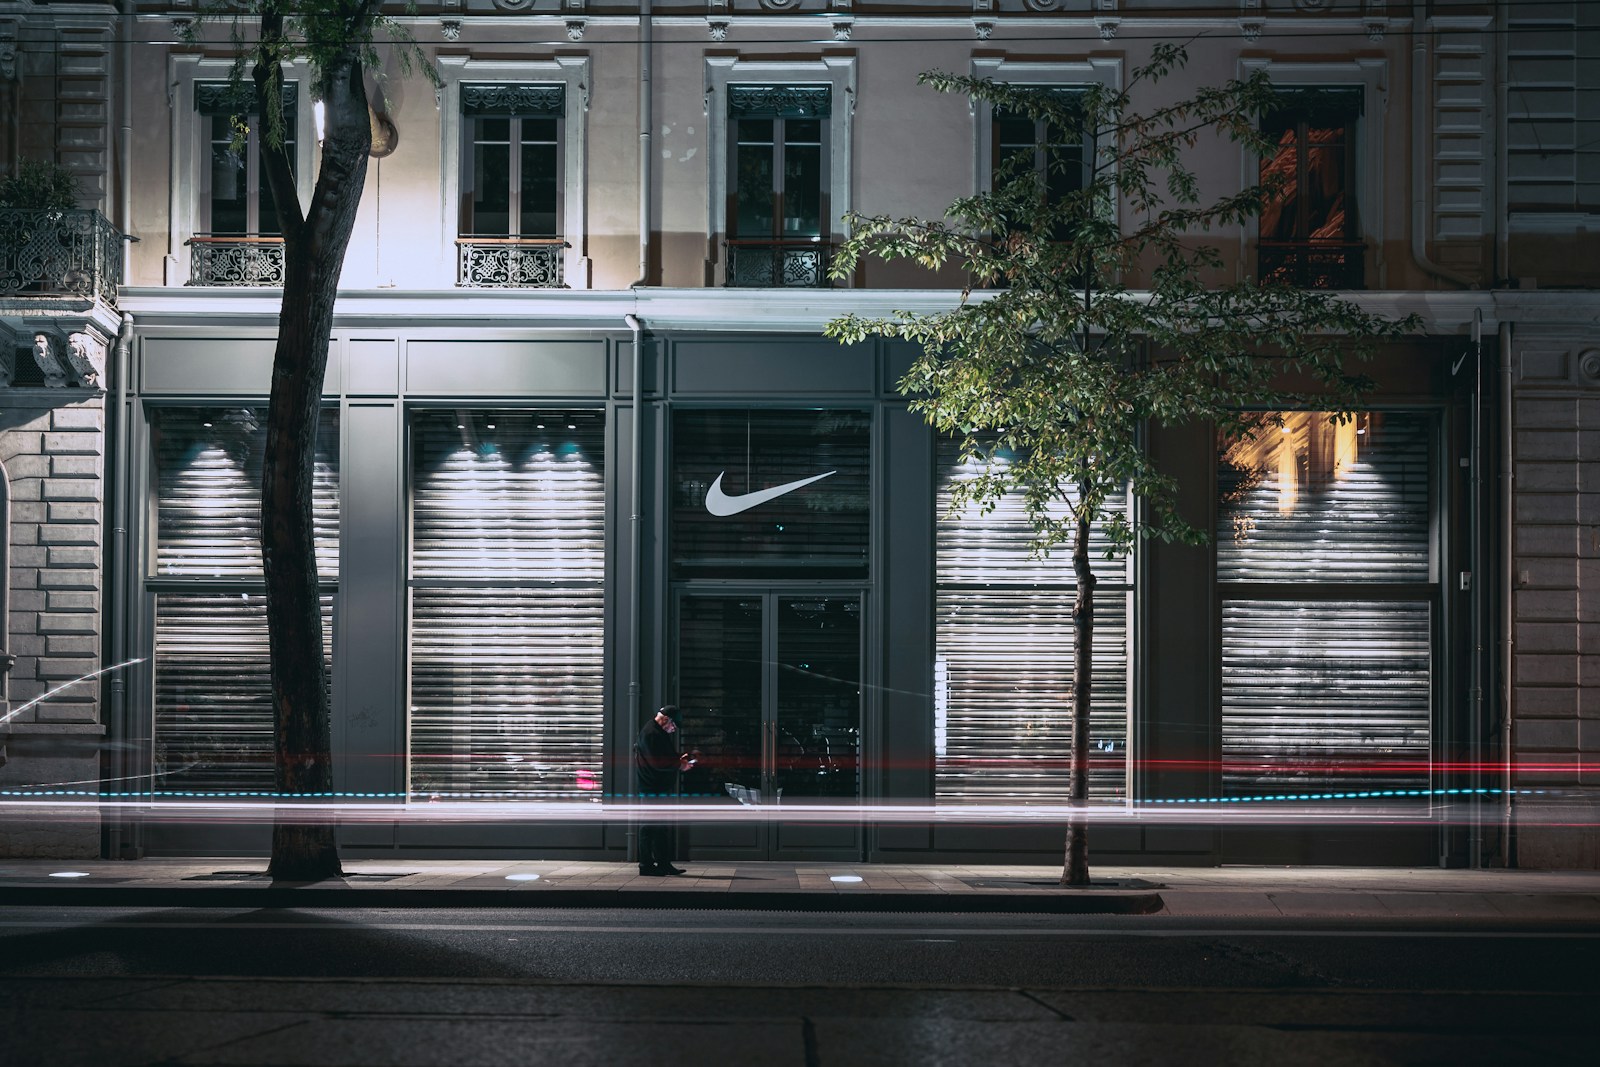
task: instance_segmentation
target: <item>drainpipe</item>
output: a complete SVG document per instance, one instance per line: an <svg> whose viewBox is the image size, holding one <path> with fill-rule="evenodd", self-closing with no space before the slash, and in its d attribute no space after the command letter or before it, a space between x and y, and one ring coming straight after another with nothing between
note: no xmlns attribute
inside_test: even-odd
<svg viewBox="0 0 1600 1067"><path fill-rule="evenodd" d="M636 315L629 313L624 319L632 333L632 376L631 397L633 416L633 433L630 458L630 576L628 606L629 660L628 673L628 736L641 727L642 623L643 549L642 544L642 493L644 424L643 417L643 385L644 363L642 341L643 325ZM627 860L636 859L637 819L630 819ZM612 788L613 795L623 792L621 788Z"/></svg>
<svg viewBox="0 0 1600 1067"><path fill-rule="evenodd" d="M1504 572L1502 615L1502 662L1501 666L1503 785L1502 865L1509 868L1515 866L1514 843L1513 741L1514 707L1513 669L1514 663L1514 621L1513 598L1515 593L1513 527L1514 506L1513 495L1515 484L1513 454L1512 394L1513 380L1512 352L1513 330L1510 322L1502 322L1500 328L1500 355L1501 388L1500 405L1501 435L1501 485L1500 518Z"/></svg>
<svg viewBox="0 0 1600 1067"><path fill-rule="evenodd" d="M1469 454L1469 520L1470 524L1469 565L1472 575L1470 590L1470 623L1473 636L1469 714L1473 753L1480 751L1483 731L1485 653L1484 624L1486 620L1485 596L1489 588L1484 550L1485 541L1481 511L1483 504L1481 461L1482 445L1482 406L1483 318L1481 309L1474 309L1472 348L1474 363ZM1475 819L1469 850L1469 864L1472 869L1482 868L1482 837L1481 820ZM1475 765L1470 784L1474 787L1482 786L1481 772Z"/></svg>
<svg viewBox="0 0 1600 1067"><path fill-rule="evenodd" d="M126 618L127 543L129 480L131 466L129 458L130 420L127 410L127 389L131 359L133 316L124 312L115 350L116 357L113 408L115 421L112 526L105 586L108 591L110 624L109 645L111 663L121 663L128 661ZM127 704L127 668L111 672L107 685L107 717L111 725L113 786L117 791L128 792L138 761L132 746L131 718ZM126 816L120 813L112 822L108 837L109 858L137 858L139 846L132 828L125 825Z"/></svg>
<svg viewBox="0 0 1600 1067"><path fill-rule="evenodd" d="M638 208L639 248L638 280L634 287L647 285L648 281L651 223L651 209L653 96L652 75L653 23L651 0L642 0L639 11L639 61L638 68L639 90L638 108L639 114L639 204ZM638 348L635 355L637 381Z"/></svg>
<svg viewBox="0 0 1600 1067"><path fill-rule="evenodd" d="M1426 21L1426 5L1419 0L1413 6L1412 61L1412 151L1411 166L1413 207L1410 228L1413 259L1425 273L1466 288L1476 288L1477 280L1446 269L1433 262L1427 255L1427 227L1430 216L1427 203L1432 158L1428 148L1431 99L1422 89L1430 83L1428 67L1429 54L1428 50L1429 36L1421 31Z"/></svg>
<svg viewBox="0 0 1600 1067"><path fill-rule="evenodd" d="M643 375L642 322L630 312L624 318L632 333L633 372L631 396L634 424L630 461L630 532L631 576L628 613L630 648L628 698L630 727L638 727L641 694L642 564L642 488L643 456L642 379Z"/></svg>
<svg viewBox="0 0 1600 1067"><path fill-rule="evenodd" d="M122 276L124 285L131 284L132 266L131 162L132 134L131 112L133 96L131 66L133 51L133 37L136 27L133 5L129 4L122 17L121 68L122 91L119 106L121 120L120 133L120 169L118 179L118 199L117 220L124 233L122 244Z"/></svg>

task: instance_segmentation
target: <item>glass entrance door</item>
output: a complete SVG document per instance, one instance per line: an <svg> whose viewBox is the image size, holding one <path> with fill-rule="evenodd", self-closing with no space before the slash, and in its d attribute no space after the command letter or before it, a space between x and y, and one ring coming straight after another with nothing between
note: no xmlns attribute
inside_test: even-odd
<svg viewBox="0 0 1600 1067"><path fill-rule="evenodd" d="M684 793L696 801L739 809L763 808L772 817L687 827L684 843L696 858L775 856L857 859L861 848L860 824L854 820L789 822L782 818L784 806L853 803L860 797L861 647L862 598L859 593L809 593L767 589L750 592L683 593L677 602L677 702L681 708L684 749L699 753L696 767L684 776Z"/></svg>

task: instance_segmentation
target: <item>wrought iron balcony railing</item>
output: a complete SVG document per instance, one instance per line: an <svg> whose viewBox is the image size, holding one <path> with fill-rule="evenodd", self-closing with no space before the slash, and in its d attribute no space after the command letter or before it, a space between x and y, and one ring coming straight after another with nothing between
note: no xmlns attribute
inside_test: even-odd
<svg viewBox="0 0 1600 1067"><path fill-rule="evenodd" d="M96 210L55 211L0 208L0 297L23 296L98 298L114 306L117 289L122 281L122 251L124 235Z"/></svg>
<svg viewBox="0 0 1600 1067"><path fill-rule="evenodd" d="M1363 261L1365 248L1364 244L1314 241L1294 242L1260 241L1258 246L1259 264L1258 276L1261 284L1280 284L1309 289L1358 290L1364 287Z"/></svg>
<svg viewBox="0 0 1600 1067"><path fill-rule="evenodd" d="M249 286L278 287L284 284L285 256L282 238L277 236L196 234L189 241L191 270L188 284L192 286Z"/></svg>
<svg viewBox="0 0 1600 1067"><path fill-rule="evenodd" d="M562 238L497 238L472 237L457 239L458 255L457 287L564 288L564 251L568 247Z"/></svg>
<svg viewBox="0 0 1600 1067"><path fill-rule="evenodd" d="M783 241L731 239L727 241L727 267L725 284L729 287L825 287L830 283L827 274L831 249L819 238Z"/></svg>

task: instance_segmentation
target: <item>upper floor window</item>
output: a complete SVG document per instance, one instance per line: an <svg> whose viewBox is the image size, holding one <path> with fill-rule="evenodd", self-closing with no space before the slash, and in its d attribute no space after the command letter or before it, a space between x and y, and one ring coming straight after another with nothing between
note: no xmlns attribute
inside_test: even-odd
<svg viewBox="0 0 1600 1067"><path fill-rule="evenodd" d="M457 284L477 286L556 287L564 285L564 251L562 208L565 86L559 83L489 84L464 83L460 87L462 133Z"/></svg>
<svg viewBox="0 0 1600 1067"><path fill-rule="evenodd" d="M439 59L442 181L441 249L452 263L446 266L456 285L468 287L588 288L591 264L586 254L586 119L589 103L589 59L584 56L560 56L544 60L490 60L446 55Z"/></svg>
<svg viewBox="0 0 1600 1067"><path fill-rule="evenodd" d="M283 276L283 248L274 195L265 175L262 156L269 151L281 150L287 158L292 176L300 171L299 88L296 82L285 82L282 99L282 146L269 145L253 87L222 81L194 81L193 91L201 154L192 213L190 285L279 285Z"/></svg>
<svg viewBox="0 0 1600 1067"><path fill-rule="evenodd" d="M241 92L226 82L201 82L196 84L196 108L202 117L208 145L208 163L201 192L200 222L211 235L281 236L272 192L263 172L262 155L267 146L263 122L257 112L254 92L246 86ZM285 85L283 103L283 149L294 172L296 145L296 90L292 82Z"/></svg>
<svg viewBox="0 0 1600 1067"><path fill-rule="evenodd" d="M832 108L831 89L825 85L758 86L734 85L728 90L729 196L728 208L728 284L735 286L812 286L826 283L829 206L828 123Z"/></svg>
<svg viewBox="0 0 1600 1067"><path fill-rule="evenodd" d="M1071 122L1045 116L1033 117L1025 112L995 108L990 129L992 138L990 188L998 193L1021 181L1033 187L1022 191L1033 194L1041 204L1058 205L1064 197L1082 190L1088 185L1090 157L1081 119ZM1068 87L1038 87L1076 112L1076 92ZM1069 221L1061 218L1051 228L1050 236L1055 240L1069 239ZM1014 228L1027 228L1025 215L1009 220Z"/></svg>
<svg viewBox="0 0 1600 1067"><path fill-rule="evenodd" d="M1260 161L1260 180L1279 184L1276 194L1265 204L1259 220L1259 278L1263 283L1274 282L1309 288L1354 289L1362 288L1364 245L1357 207L1356 139L1363 98L1360 88L1310 88L1279 91L1277 106L1262 119L1262 131L1275 148Z"/></svg>
<svg viewBox="0 0 1600 1067"><path fill-rule="evenodd" d="M829 285L830 250L843 239L841 220L851 211L850 168L852 111L855 98L855 59L848 56L827 56L812 60L748 59L730 56L708 56L704 62L708 150L707 255L702 276L673 279L673 265L664 265L664 284L697 284L748 287L817 287Z"/></svg>

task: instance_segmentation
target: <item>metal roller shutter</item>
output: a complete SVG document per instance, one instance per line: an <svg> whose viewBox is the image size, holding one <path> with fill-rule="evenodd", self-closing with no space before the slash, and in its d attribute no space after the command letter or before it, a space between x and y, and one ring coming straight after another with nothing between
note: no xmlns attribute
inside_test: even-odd
<svg viewBox="0 0 1600 1067"><path fill-rule="evenodd" d="M1431 425L1418 413L1363 413L1342 424L1326 412L1285 412L1282 427L1266 425L1256 438L1224 448L1219 474L1218 573L1221 586L1222 790L1228 796L1425 789L1431 780L1432 632L1437 587L1432 577Z"/></svg>
<svg viewBox="0 0 1600 1067"><path fill-rule="evenodd" d="M273 725L265 596L259 593L162 593L156 598L154 790L267 791L275 786ZM331 650L333 603L331 595L322 600L324 650Z"/></svg>
<svg viewBox="0 0 1600 1067"><path fill-rule="evenodd" d="M426 412L413 419L410 788L416 794L599 798L602 781L605 533L604 422L596 412Z"/></svg>
<svg viewBox="0 0 1600 1067"><path fill-rule="evenodd" d="M938 459L936 559L935 792L938 801L1058 801L1066 799L1071 741L1072 604L1076 594L1068 551L1064 546L1043 559L1031 557L1028 545L1032 532L1021 499L1005 496L988 515L971 506L954 518L950 513L953 486L972 469L961 466L956 441L941 441ZM1092 679L1090 792L1096 799L1125 796L1127 755L1129 582L1126 559L1105 559L1106 541L1097 528L1092 541L1092 565L1097 576L1094 675Z"/></svg>
<svg viewBox="0 0 1600 1067"><path fill-rule="evenodd" d="M1426 602L1382 602L1228 601L1223 604L1222 703L1223 789L1228 796L1308 790L1334 791L1423 788L1430 777L1430 608Z"/></svg>

